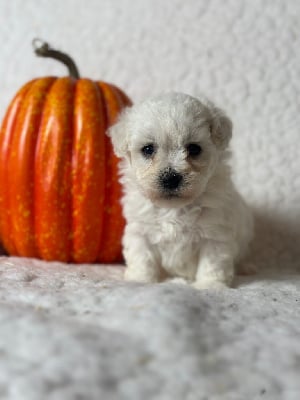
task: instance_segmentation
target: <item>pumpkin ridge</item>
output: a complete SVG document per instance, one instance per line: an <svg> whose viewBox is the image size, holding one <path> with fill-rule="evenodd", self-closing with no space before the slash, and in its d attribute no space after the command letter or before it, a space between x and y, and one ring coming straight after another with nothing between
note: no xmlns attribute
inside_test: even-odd
<svg viewBox="0 0 300 400"><path fill-rule="evenodd" d="M104 200L102 212L102 231L101 240L98 241L96 260L100 259L99 258L99 253L102 246L103 241L105 237L106 224L105 215L105 209L106 205L109 201L106 188L107 188L107 183L111 176L111 172L109 168L109 153L107 152L106 141L107 139L106 132L109 126L108 111L107 109L108 107L103 91L101 87L98 82L94 82L100 97L101 97L103 106L103 111L102 116L104 124L104 134L103 149L105 156L104 171L105 177L105 183L103 195L104 196ZM103 260L100 261L103 262Z"/></svg>
<svg viewBox="0 0 300 400"><path fill-rule="evenodd" d="M98 92L102 99L103 105L103 114L105 130L104 135L104 142L103 144L104 148L103 150L105 154L105 176L109 178L105 181L104 195L105 199L104 207L102 213L102 235L101 239L98 244L97 251L97 259L99 259L99 255L105 241L106 231L107 228L106 223L106 208L109 201L109 195L108 197L107 187L109 183L108 179L110 179L111 175L110 165L109 154L107 146L107 139L106 132L109 126L108 107L104 93L102 88L100 82L95 82ZM101 258L101 262L103 261Z"/></svg>
<svg viewBox="0 0 300 400"><path fill-rule="evenodd" d="M104 100L95 83L88 79L81 79L77 81L77 92L75 97L74 110L74 133L75 139L73 149L72 163L73 169L72 180L72 206L73 242L73 256L76 262L95 262L97 258L99 243L101 243L103 234L103 208L105 201L105 184L106 174L105 165L104 138L106 127L106 122L104 118Z"/></svg>
<svg viewBox="0 0 300 400"><path fill-rule="evenodd" d="M120 203L121 193L121 186L118 179L119 163L119 159L115 156L110 139L107 135L105 138L106 152L109 159L107 166L109 169L108 173L111 179L107 181L106 190L107 201L106 203L104 220L106 233L103 238L102 244L99 251L99 258L103 262L117 262L122 260L121 240L125 223L122 213L122 208ZM104 82L98 82L99 85L103 92L105 99L107 114L108 126L112 125L116 120L124 104L118 92L113 85L108 84Z"/></svg>
<svg viewBox="0 0 300 400"><path fill-rule="evenodd" d="M49 260L53 260L70 261L71 255L72 228L70 211L71 207L71 163L72 129L72 101L74 94L75 81L67 77L65 78L57 78L48 94L47 99L44 105L44 112L40 127L39 136L36 149L35 170L35 229L38 247L42 258Z"/></svg>
<svg viewBox="0 0 300 400"><path fill-rule="evenodd" d="M9 206L12 211L10 221L14 238L17 255L26 254L31 257L37 257L37 252L34 231L34 202L33 198L34 188L34 160L35 146L37 139L37 132L40 122L42 109L47 88L52 84L53 78L42 78L34 81L24 97L23 102L18 112L12 143L12 148L7 161L10 180L10 185L8 189L9 202Z"/></svg>
<svg viewBox="0 0 300 400"><path fill-rule="evenodd" d="M8 191L6 189L9 178L8 164L7 161L11 152L12 142L18 114L21 107L24 101L25 96L36 79L33 79L25 84L16 94L10 104L4 117L4 119L0 129L0 150L1 148L0 157L0 235L2 244L10 254L16 254L17 252L13 238L12 227L10 222L11 216L11 211L8 203L9 201Z"/></svg>

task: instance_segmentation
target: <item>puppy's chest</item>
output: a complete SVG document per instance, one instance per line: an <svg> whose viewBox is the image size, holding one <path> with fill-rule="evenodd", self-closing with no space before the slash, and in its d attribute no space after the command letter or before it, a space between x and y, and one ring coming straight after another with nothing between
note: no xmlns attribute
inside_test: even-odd
<svg viewBox="0 0 300 400"><path fill-rule="evenodd" d="M161 216L153 225L153 229L149 238L150 242L155 246L160 256L162 267L172 275L176 275L193 279L198 264L200 244L201 244L201 239L198 222L199 215L173 215L170 213L169 215Z"/></svg>
<svg viewBox="0 0 300 400"><path fill-rule="evenodd" d="M178 240L182 241L195 242L199 240L200 233L198 220L199 221L201 210L197 212L191 213L186 212L178 213L174 210L164 213L160 213L153 219L148 221L152 226L150 238L150 241L154 244L158 242L168 242L173 243Z"/></svg>

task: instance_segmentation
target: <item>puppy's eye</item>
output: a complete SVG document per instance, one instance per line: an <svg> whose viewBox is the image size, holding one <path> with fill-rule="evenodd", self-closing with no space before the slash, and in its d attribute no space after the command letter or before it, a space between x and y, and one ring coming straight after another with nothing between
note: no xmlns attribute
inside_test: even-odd
<svg viewBox="0 0 300 400"><path fill-rule="evenodd" d="M192 157L196 157L200 155L202 151L202 149L200 145L193 143L189 143L186 148L187 150L188 156Z"/></svg>
<svg viewBox="0 0 300 400"><path fill-rule="evenodd" d="M152 156L154 154L155 150L155 148L153 144L148 144L143 147L142 147L141 151L143 155L147 158Z"/></svg>

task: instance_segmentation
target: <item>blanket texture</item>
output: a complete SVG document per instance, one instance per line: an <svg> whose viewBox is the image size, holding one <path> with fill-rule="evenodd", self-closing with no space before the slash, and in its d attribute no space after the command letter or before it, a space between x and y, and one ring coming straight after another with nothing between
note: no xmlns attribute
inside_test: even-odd
<svg viewBox="0 0 300 400"><path fill-rule="evenodd" d="M123 266L71 265L5 256L0 257L0 399L15 400L106 399L143 400L298 400L300 396L300 149L299 141L300 105L299 0L238 1L232 0L96 0L10 1L0 0L0 117L20 85L36 76L65 74L64 68L53 61L34 58L30 41L38 36L74 56L84 76L113 82L123 88L135 102L159 93L176 90L194 95L204 93L227 111L235 123L232 143L234 180L255 213L256 232L250 256L260 272L254 276L237 278L234 289L198 291L186 285L167 283L148 285L123 282Z"/></svg>

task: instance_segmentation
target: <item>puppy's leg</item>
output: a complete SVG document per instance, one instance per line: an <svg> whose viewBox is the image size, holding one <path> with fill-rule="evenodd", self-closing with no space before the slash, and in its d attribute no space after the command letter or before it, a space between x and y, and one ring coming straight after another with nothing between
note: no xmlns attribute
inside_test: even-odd
<svg viewBox="0 0 300 400"><path fill-rule="evenodd" d="M158 256L155 251L144 237L134 234L126 234L124 238L124 255L127 267L124 276L125 280L132 281L150 283L159 282L161 273Z"/></svg>
<svg viewBox="0 0 300 400"><path fill-rule="evenodd" d="M199 289L212 288L220 289L219 288L229 287L232 283L234 275L234 256L236 252L236 246L232 243L224 243L211 241L207 241L202 248L201 246L199 263L196 275L196 280L193 285L194 287Z"/></svg>

